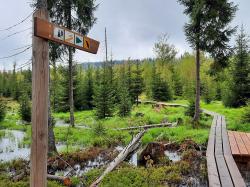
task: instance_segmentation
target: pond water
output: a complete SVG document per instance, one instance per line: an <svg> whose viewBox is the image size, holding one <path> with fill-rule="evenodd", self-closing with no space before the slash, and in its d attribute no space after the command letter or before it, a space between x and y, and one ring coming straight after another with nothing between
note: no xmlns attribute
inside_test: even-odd
<svg viewBox="0 0 250 187"><path fill-rule="evenodd" d="M31 150L27 147L21 144L25 136L25 132L14 130L4 130L5 135L0 138L0 161L8 161L19 158L28 159L30 151Z"/></svg>
<svg viewBox="0 0 250 187"><path fill-rule="evenodd" d="M177 151L172 151L166 150L164 153L169 159L170 160L173 162L177 162L181 160L181 155L178 154Z"/></svg>
<svg viewBox="0 0 250 187"><path fill-rule="evenodd" d="M16 130L2 130L0 131L4 132L4 136L0 137L0 162L5 162L10 161L16 159L23 159L28 160L30 155L30 147L22 144L24 138L26 134L25 132ZM66 145L62 143L56 145L58 151L65 149L66 149Z"/></svg>
<svg viewBox="0 0 250 187"><path fill-rule="evenodd" d="M59 119L60 120L56 120L55 126L58 127L69 127L70 125L71 124L67 123L63 120ZM84 124L76 124L75 128L76 126L76 128L91 129L91 128Z"/></svg>

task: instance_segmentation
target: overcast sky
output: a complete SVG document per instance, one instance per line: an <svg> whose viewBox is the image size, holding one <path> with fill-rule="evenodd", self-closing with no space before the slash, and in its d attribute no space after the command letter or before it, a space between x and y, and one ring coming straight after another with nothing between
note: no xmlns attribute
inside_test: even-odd
<svg viewBox="0 0 250 187"><path fill-rule="evenodd" d="M178 4L176 0L96 0L99 6L95 14L97 18L97 22L90 31L88 35L93 38L101 42L99 50L97 55L89 54L78 50L75 56L75 60L79 62L89 62L102 61L104 58L104 28L107 27L108 39L108 50L109 56L112 50L113 59L126 59L130 57L135 59L142 58L154 57L153 47L158 38L162 34L167 33L170 37L169 41L177 47L179 55L186 51L192 51L186 41L183 30L183 26L187 20L186 15L183 15L183 7ZM0 12L0 58L20 52L27 48L17 49L31 44L32 28L31 18L14 28L8 31L1 31L1 30L18 22L32 13L32 9L29 4L32 0L9 0L7 1L1 0ZM246 30L250 35L250 23L249 14L250 0L232 0L240 6L232 25L233 26L244 24ZM18 67L28 61L31 57L31 48L23 54L7 59L0 59L0 69L11 69L15 60L17 63ZM24 31L11 37L5 37L19 31Z"/></svg>

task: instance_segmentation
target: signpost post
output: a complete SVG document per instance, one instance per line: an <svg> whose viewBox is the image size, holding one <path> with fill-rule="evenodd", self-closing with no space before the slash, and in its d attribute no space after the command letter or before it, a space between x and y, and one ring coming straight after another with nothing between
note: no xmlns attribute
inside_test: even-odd
<svg viewBox="0 0 250 187"><path fill-rule="evenodd" d="M32 134L31 157L31 163L30 186L33 187L47 187L47 161L48 139L48 95L49 73L49 62L48 41L38 37L33 36L32 43L32 102ZM34 19L38 18L48 20L48 13L46 3L46 1L38 1L39 5L38 9L34 12Z"/></svg>
<svg viewBox="0 0 250 187"><path fill-rule="evenodd" d="M49 89L49 63L48 40L73 47L90 53L96 54L98 50L99 46L99 42L63 27L58 26L48 21L48 16L47 5L46 0L38 0L38 6L33 16L34 18L34 29L32 57L32 134L31 157L31 163L30 186L33 187L47 187L47 162L48 140L48 105L49 95L48 97Z"/></svg>

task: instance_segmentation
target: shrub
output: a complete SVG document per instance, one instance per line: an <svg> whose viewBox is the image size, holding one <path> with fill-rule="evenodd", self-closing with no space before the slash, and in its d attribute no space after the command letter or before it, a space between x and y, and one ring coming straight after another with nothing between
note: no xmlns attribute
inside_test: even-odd
<svg viewBox="0 0 250 187"><path fill-rule="evenodd" d="M241 118L242 123L250 123L250 101L249 101L245 109L244 108L243 116L242 114Z"/></svg>
<svg viewBox="0 0 250 187"><path fill-rule="evenodd" d="M4 120L6 113L6 105L4 101L0 99L0 122Z"/></svg>
<svg viewBox="0 0 250 187"><path fill-rule="evenodd" d="M188 116L193 117L195 113L195 100L193 99L189 101L189 104L186 111L185 110L185 115Z"/></svg>
<svg viewBox="0 0 250 187"><path fill-rule="evenodd" d="M19 114L21 117L21 119L27 122L31 122L31 104L29 100L29 98L27 94L24 94L20 97L19 102L20 106L19 110Z"/></svg>

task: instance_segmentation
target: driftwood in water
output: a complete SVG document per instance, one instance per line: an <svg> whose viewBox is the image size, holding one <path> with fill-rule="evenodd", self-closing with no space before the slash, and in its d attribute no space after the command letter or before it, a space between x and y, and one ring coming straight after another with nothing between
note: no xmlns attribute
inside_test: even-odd
<svg viewBox="0 0 250 187"><path fill-rule="evenodd" d="M138 148L140 140L147 130L148 129L144 129L136 135L132 140L119 154L108 166L101 176L95 181L91 184L91 187L96 187L102 180L105 176L115 168L132 152L136 149Z"/></svg>
<svg viewBox="0 0 250 187"><path fill-rule="evenodd" d="M122 128L116 128L112 130L120 130L118 131L127 130L132 130L145 129L156 128L165 127L169 127L176 126L177 125L177 121L176 123L165 123L157 124L147 125L141 126L137 126Z"/></svg>

